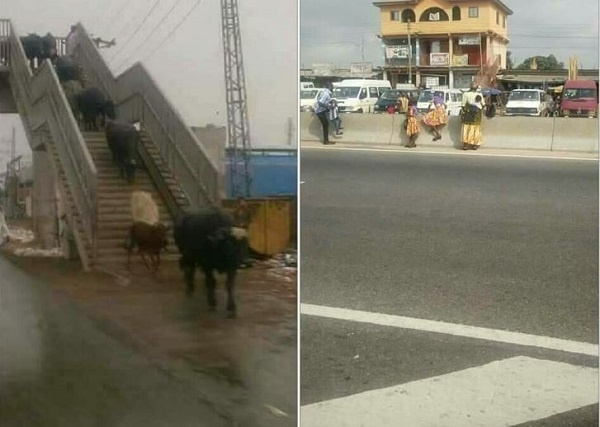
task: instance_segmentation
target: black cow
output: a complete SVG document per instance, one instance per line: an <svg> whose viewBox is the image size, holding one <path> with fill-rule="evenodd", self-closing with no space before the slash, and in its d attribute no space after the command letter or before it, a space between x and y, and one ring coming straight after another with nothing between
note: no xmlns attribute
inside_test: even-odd
<svg viewBox="0 0 600 427"><path fill-rule="evenodd" d="M47 33L44 37L41 38L42 48L42 59L50 59L53 63L58 57L56 45L56 39L51 33Z"/></svg>
<svg viewBox="0 0 600 427"><path fill-rule="evenodd" d="M60 82L65 82L75 80L80 80L80 70L75 60L72 56L61 56L56 59L56 72Z"/></svg>
<svg viewBox="0 0 600 427"><path fill-rule="evenodd" d="M184 273L187 287L187 294L191 295L194 290L194 278L195 270L197 266L204 272L208 303L211 310L216 309L216 299L215 294L216 282L213 271L226 274L227 300L228 315L232 318L236 316L236 305L234 296L235 280L238 269L243 260L247 245L245 230L234 227L233 217L218 208L211 208L195 213L181 214L176 220L174 226L174 240L181 254L179 264Z"/></svg>
<svg viewBox="0 0 600 427"><path fill-rule="evenodd" d="M25 55L30 62L31 68L33 69L35 68L35 64L34 60L37 59L38 63L42 60L43 48L42 38L36 34L31 33L26 36L20 37L20 40L24 50Z"/></svg>
<svg viewBox="0 0 600 427"><path fill-rule="evenodd" d="M112 154L112 158L120 170L121 177L126 178L129 183L133 183L135 178L137 147L139 136L137 129L133 124L120 120L113 120L111 119L106 121L105 128L105 134L109 148Z"/></svg>
<svg viewBox="0 0 600 427"><path fill-rule="evenodd" d="M79 109L77 103L77 94L81 92L83 88L80 82L76 80L71 80L61 83L62 87L74 117L78 125L80 121L80 114Z"/></svg>
<svg viewBox="0 0 600 427"><path fill-rule="evenodd" d="M91 87L83 90L76 95L76 104L82 116L84 130L89 130L98 131L98 119L100 118L102 127L104 127L107 117L114 119L114 105L105 96L101 90L95 87Z"/></svg>

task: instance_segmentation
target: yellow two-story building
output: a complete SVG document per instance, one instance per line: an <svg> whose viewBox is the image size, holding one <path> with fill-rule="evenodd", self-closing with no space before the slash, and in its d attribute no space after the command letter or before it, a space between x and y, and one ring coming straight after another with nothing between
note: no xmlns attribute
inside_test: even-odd
<svg viewBox="0 0 600 427"><path fill-rule="evenodd" d="M454 88L466 88L481 70L485 67L493 70L506 68L507 38L507 17L513 13L501 0L403 0L387 1L383 0L372 3L380 9L381 36L385 53L385 74L394 87L397 83L409 83L429 87L442 85Z"/></svg>

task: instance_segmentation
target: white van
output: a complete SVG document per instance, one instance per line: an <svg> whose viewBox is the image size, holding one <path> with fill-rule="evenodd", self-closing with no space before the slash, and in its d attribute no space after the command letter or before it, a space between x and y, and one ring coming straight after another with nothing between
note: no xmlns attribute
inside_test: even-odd
<svg viewBox="0 0 600 427"><path fill-rule="evenodd" d="M375 104L379 97L386 91L391 89L391 83L387 80L366 80L352 79L340 81L333 91L333 97L338 101L339 112L349 112L370 113L374 111Z"/></svg>
<svg viewBox="0 0 600 427"><path fill-rule="evenodd" d="M314 112L314 106L316 103L324 88L310 88L312 89L301 90L300 95L300 112Z"/></svg>
<svg viewBox="0 0 600 427"><path fill-rule="evenodd" d="M537 116L543 116L547 114L547 104L545 98L545 92L538 89L516 89L511 91L505 109L505 115L508 116L520 115Z"/></svg>
<svg viewBox="0 0 600 427"><path fill-rule="evenodd" d="M449 116L459 116L462 105L462 100L463 92L459 89L439 88L441 89L427 89L420 92L417 102L417 108L420 114L426 114L432 106L434 96L441 98L446 106L446 114Z"/></svg>
<svg viewBox="0 0 600 427"><path fill-rule="evenodd" d="M300 90L303 91L301 90L313 89L314 87L314 83L312 82L300 82Z"/></svg>

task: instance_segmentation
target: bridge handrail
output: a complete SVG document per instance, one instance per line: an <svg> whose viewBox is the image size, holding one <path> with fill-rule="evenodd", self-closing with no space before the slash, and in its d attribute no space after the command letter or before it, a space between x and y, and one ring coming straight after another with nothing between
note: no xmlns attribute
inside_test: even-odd
<svg viewBox="0 0 600 427"><path fill-rule="evenodd" d="M83 223L89 241L95 242L97 218L97 171L60 84L51 62L47 60L33 73L11 21L9 38L11 56L9 63L10 75L13 88L28 120L30 128L26 127L29 138L34 138L32 132L46 124L49 128L73 196L76 208ZM34 140L30 139L32 145Z"/></svg>
<svg viewBox="0 0 600 427"><path fill-rule="evenodd" d="M147 132L158 148L165 162L179 181L193 208L197 208L208 204L219 205L222 197L223 179L215 162L209 157L204 148L193 133L190 127L186 125L181 115L168 100L142 64L137 63L118 76L115 77L81 23L77 23L78 45L76 49L76 56L87 78L106 93L115 102L120 116L128 120L141 120Z"/></svg>

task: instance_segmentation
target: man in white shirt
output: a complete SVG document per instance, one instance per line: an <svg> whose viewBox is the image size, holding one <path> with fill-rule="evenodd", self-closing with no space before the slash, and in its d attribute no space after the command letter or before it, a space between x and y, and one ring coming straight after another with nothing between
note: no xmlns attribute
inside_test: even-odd
<svg viewBox="0 0 600 427"><path fill-rule="evenodd" d="M73 25L69 34L67 35L65 45L66 51L66 55L73 55L78 42L77 37L77 26Z"/></svg>

